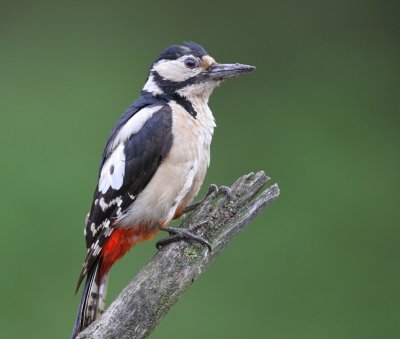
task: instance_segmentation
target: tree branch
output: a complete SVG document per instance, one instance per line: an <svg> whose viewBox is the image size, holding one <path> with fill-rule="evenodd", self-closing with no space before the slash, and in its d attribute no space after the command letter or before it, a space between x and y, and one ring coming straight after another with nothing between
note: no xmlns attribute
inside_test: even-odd
<svg viewBox="0 0 400 339"><path fill-rule="evenodd" d="M221 252L224 247L249 223L254 219L257 214L279 196L279 186L275 184L268 188L265 183L270 179L261 171L256 173L251 173L238 179L231 187L232 193L231 202L223 196L215 200L211 195L183 221L181 227L195 228L195 233L209 240L213 248L210 253L204 245L182 241L168 245L161 249L127 286L99 319L78 335L77 339L90 338L147 338L164 316L182 295Z"/></svg>

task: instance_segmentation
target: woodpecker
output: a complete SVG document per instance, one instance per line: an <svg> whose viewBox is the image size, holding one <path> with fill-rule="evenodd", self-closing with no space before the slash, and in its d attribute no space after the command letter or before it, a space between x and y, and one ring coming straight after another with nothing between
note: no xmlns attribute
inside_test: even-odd
<svg viewBox="0 0 400 339"><path fill-rule="evenodd" d="M99 316L104 310L109 271L112 265L126 253L135 243L152 238L160 229L171 231L167 226L172 220L181 216L189 207L202 184L210 161L210 145L216 124L208 103L211 93L223 80L256 70L254 66L239 64L218 64L199 43L189 42L182 45L173 45L163 50L157 59L153 62L146 82L139 98L128 107L116 123L109 136L102 154L97 186L95 190L91 207L86 219L85 233L87 253L78 281L77 290L86 276L85 282L72 337L73 338ZM205 239L194 236L196 240L209 245Z"/></svg>

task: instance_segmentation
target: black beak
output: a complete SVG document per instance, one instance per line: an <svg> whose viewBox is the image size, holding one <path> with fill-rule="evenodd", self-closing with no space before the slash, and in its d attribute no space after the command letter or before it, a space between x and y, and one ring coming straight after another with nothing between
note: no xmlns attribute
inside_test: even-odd
<svg viewBox="0 0 400 339"><path fill-rule="evenodd" d="M237 76L254 71L255 71L257 67L248 65L235 63L237 64L220 64L214 63L208 70L205 74L206 74L206 76L212 79L218 80L222 80L233 77Z"/></svg>

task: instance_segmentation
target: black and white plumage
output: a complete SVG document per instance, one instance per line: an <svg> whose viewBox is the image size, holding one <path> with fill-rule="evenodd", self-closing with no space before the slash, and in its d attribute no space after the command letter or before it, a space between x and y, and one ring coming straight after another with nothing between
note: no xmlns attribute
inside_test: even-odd
<svg viewBox="0 0 400 339"><path fill-rule="evenodd" d="M118 120L109 137L102 156L98 181L90 211L87 217L85 231L87 254L78 282L78 287L86 275L87 278L72 338L94 320L103 310L109 270L113 263L117 260L137 241L145 240L182 213L184 207L191 203L202 185L210 159L210 146L215 123L214 118L208 106L208 100L214 88L224 79L254 70L252 66L236 64L217 64L199 44L187 43L182 46L171 46L164 50L152 65L149 75L139 99L129 106Z"/></svg>
<svg viewBox="0 0 400 339"><path fill-rule="evenodd" d="M110 138L105 150L100 171L98 184L94 194L92 206L86 222L85 235L88 252L81 278L99 254L108 237L113 233L115 219L121 218L123 214L134 201L147 184L170 149L172 142L172 133L171 129L172 121L171 109L167 106L148 100L147 105L136 111L135 120L133 110L137 108L130 106L121 118L125 120L125 115L132 115L131 119L137 125L129 126L130 119L118 129L119 133L111 133L115 136ZM143 126L135 133L129 133L133 130L135 132L139 124ZM125 134L123 127L131 127ZM143 118L138 116L143 114Z"/></svg>

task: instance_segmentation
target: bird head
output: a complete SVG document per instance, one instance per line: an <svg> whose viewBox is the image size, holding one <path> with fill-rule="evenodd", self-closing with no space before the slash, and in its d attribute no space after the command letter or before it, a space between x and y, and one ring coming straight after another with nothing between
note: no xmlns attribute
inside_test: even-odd
<svg viewBox="0 0 400 339"><path fill-rule="evenodd" d="M207 100L216 86L226 79L256 70L254 66L239 64L219 64L210 56L202 46L193 42L188 42L181 46L177 45L173 45L163 50L157 59L153 62L149 76L143 90L151 93L156 96L167 95L177 95L188 98L199 98Z"/></svg>

